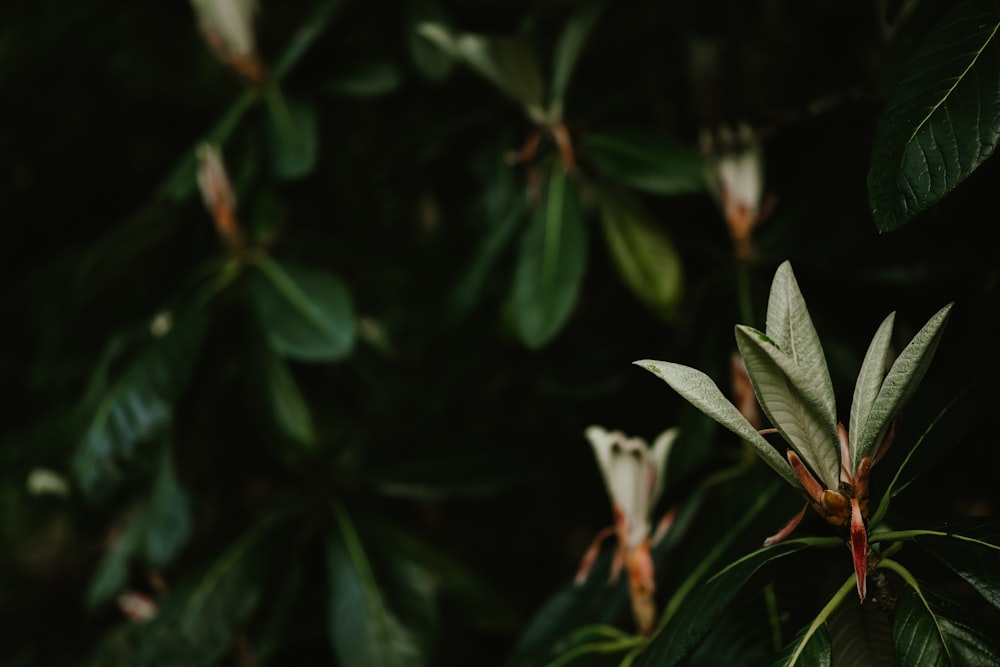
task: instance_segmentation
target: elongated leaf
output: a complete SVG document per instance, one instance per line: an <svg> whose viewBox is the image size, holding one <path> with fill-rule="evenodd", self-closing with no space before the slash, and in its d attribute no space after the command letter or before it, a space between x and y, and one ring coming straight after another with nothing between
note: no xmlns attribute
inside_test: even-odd
<svg viewBox="0 0 1000 667"><path fill-rule="evenodd" d="M802 628L774 661L771 667L791 667L795 665L813 667L829 667L832 663L832 653L830 639L826 627L814 628L807 626Z"/></svg>
<svg viewBox="0 0 1000 667"><path fill-rule="evenodd" d="M518 37L488 37L469 33L463 34L452 34L442 24L427 22L417 26L418 33L433 43L450 56L463 62L499 88L504 93L522 105L533 120L543 119L543 81L537 55L527 43Z"/></svg>
<svg viewBox="0 0 1000 667"><path fill-rule="evenodd" d="M173 420L173 405L186 383L197 358L204 332L204 320L200 312L179 317L167 334L160 337L152 336L130 365L105 395L93 415L73 459L73 468L85 496L92 499L103 499L126 477L128 466L139 459L155 454L158 450L146 445L165 435Z"/></svg>
<svg viewBox="0 0 1000 667"><path fill-rule="evenodd" d="M173 589L160 608L156 618L141 629L135 665L139 667L157 667L214 664L230 648L235 630L257 605L263 580L257 571L260 541L274 523L274 515L262 521L233 544L206 569L190 580Z"/></svg>
<svg viewBox="0 0 1000 667"><path fill-rule="evenodd" d="M383 568L378 568L373 558L379 553L364 543L352 520L343 510L338 510L339 531L327 539L327 567L329 575L329 602L328 631L331 642L341 664L362 667L401 667L427 665L427 636L412 625L404 623L399 607L409 605L408 619L418 618L426 619L431 612L429 605L431 590L427 573L414 570L400 573L393 577ZM380 554L397 558L397 566L405 554ZM395 584L387 589L382 586L388 582Z"/></svg>
<svg viewBox="0 0 1000 667"><path fill-rule="evenodd" d="M1000 570L1000 524L993 522L972 529L962 529L960 534L934 534L930 532L915 536L913 541L922 548L936 557L976 589L993 606L1000 610L1000 579L997 574Z"/></svg>
<svg viewBox="0 0 1000 667"><path fill-rule="evenodd" d="M855 386L850 415L849 434L854 447L857 448L857 440L866 421L884 380L889 347L891 340L895 313L891 313L882 323L873 338L865 355Z"/></svg>
<svg viewBox="0 0 1000 667"><path fill-rule="evenodd" d="M191 500L190 495L181 485L176 477L173 460L169 450L165 448L149 498L144 539L144 551L147 562L154 567L161 568L169 564L188 540L192 531Z"/></svg>
<svg viewBox="0 0 1000 667"><path fill-rule="evenodd" d="M130 562L134 555L142 546L146 522L146 507L141 503L132 510L124 530L106 550L89 584L86 595L86 607L92 610L108 602L121 593L128 579Z"/></svg>
<svg viewBox="0 0 1000 667"><path fill-rule="evenodd" d="M869 599L859 606L853 594L848 596L829 617L826 626L832 653L837 664L858 665L868 665L872 667L894 667L895 661L891 620L888 614ZM855 589L855 582L852 577L848 591ZM808 661L802 664L813 664Z"/></svg>
<svg viewBox="0 0 1000 667"><path fill-rule="evenodd" d="M678 364L653 360L641 360L634 363L660 377L679 394L708 416L752 445L762 459L795 488L801 488L801 484L785 458L769 443L757 431L725 396L708 376L698 370Z"/></svg>
<svg viewBox="0 0 1000 667"><path fill-rule="evenodd" d="M603 3L593 1L577 9L567 22L556 44L553 59L553 73L550 86L549 115L551 120L556 121L562 120L566 91L578 58L603 9Z"/></svg>
<svg viewBox="0 0 1000 667"><path fill-rule="evenodd" d="M530 347L541 347L554 338L568 318L581 284L586 264L587 240L582 207L576 187L566 176L557 163L551 169L544 195L523 237L511 295L515 328L520 339Z"/></svg>
<svg viewBox="0 0 1000 667"><path fill-rule="evenodd" d="M324 88L340 96L356 98L371 98L388 94L393 92L399 88L403 81L403 74L397 63L387 58L380 58L371 60L351 61L343 63L343 68Z"/></svg>
<svg viewBox="0 0 1000 667"><path fill-rule="evenodd" d="M264 361L268 382L268 390L273 416L281 431L294 441L306 445L315 445L316 437L311 410L287 364L284 360L276 355L270 354Z"/></svg>
<svg viewBox="0 0 1000 667"><path fill-rule="evenodd" d="M315 107L307 102L296 100L284 100L276 87L269 95L267 133L272 160L272 170L277 178L283 180L295 180L308 175L315 167L319 149L319 121Z"/></svg>
<svg viewBox="0 0 1000 667"><path fill-rule="evenodd" d="M952 304L948 304L936 313L913 338L900 354L890 369L871 408L868 416L857 438L853 452L855 466L863 457L872 455L876 451L892 421L920 383L929 366L941 338Z"/></svg>
<svg viewBox="0 0 1000 667"><path fill-rule="evenodd" d="M264 333L274 349L288 358L312 362L335 361L351 353L355 338L354 312L349 293L339 279L326 271L294 263L280 263L267 257L259 257L254 262L261 271L252 273L249 285L251 300Z"/></svg>
<svg viewBox="0 0 1000 667"><path fill-rule="evenodd" d="M869 199L878 230L885 232L899 228L951 191L991 155L1000 136L1000 47L996 36L1000 25L1000 6L994 0L973 0L958 5L941 19L907 65L883 113L875 136L871 171L868 178Z"/></svg>
<svg viewBox="0 0 1000 667"><path fill-rule="evenodd" d="M908 587L902 592L894 613L894 640L897 664L903 667L962 667L995 665L1000 661L1000 649L992 639L980 629L960 604L926 584L917 582L910 578Z"/></svg>
<svg viewBox="0 0 1000 667"><path fill-rule="evenodd" d="M766 320L765 333L779 349L788 355L802 372L802 377L808 379L812 387L811 395L821 402L823 419L835 425L837 421L835 395L822 347L790 263L786 260L777 269L770 288Z"/></svg>
<svg viewBox="0 0 1000 667"><path fill-rule="evenodd" d="M763 333L739 324L736 328L736 340L750 379L760 404L767 417L811 468L828 490L837 488L840 472L840 456L835 424L826 412L822 397L817 396L818 389L789 356L777 348Z"/></svg>
<svg viewBox="0 0 1000 667"><path fill-rule="evenodd" d="M664 318L672 319L682 293L683 276L681 262L672 241L664 230L654 225L637 200L609 191L602 191L600 195L600 212L602 224L611 254L619 274L628 287L651 311Z"/></svg>
<svg viewBox="0 0 1000 667"><path fill-rule="evenodd" d="M596 167L600 173L610 180L654 194L665 195L678 195L704 192L708 190L705 163L695 152L666 135L655 131L630 128L587 134L581 144L584 153Z"/></svg>
<svg viewBox="0 0 1000 667"><path fill-rule="evenodd" d="M653 638L648 646L635 663L637 667L669 667L676 664L687 655L709 630L741 588L759 570L770 562L808 548L809 544L798 539L758 550L729 565L703 584L696 595L689 596L670 620Z"/></svg>

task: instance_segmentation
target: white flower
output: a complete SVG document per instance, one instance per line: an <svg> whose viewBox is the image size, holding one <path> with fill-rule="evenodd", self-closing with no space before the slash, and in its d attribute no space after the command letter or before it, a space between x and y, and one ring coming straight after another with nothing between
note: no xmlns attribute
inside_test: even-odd
<svg viewBox="0 0 1000 667"><path fill-rule="evenodd" d="M762 148L758 137L749 126L743 124L738 127L736 133L723 125L715 136L705 132L702 137L702 147L712 165L717 197L740 259L748 259L751 248L751 232L758 222L766 216L766 205L764 201L764 164Z"/></svg>

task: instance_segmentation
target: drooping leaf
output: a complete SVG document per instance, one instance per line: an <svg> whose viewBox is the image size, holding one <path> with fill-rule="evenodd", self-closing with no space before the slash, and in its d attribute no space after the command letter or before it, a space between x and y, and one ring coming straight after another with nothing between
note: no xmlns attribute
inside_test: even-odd
<svg viewBox="0 0 1000 667"><path fill-rule="evenodd" d="M802 372L802 377L809 380L812 388L810 394L821 403L823 419L835 426L837 421L835 395L822 347L790 263L786 260L777 269L770 288L766 319L765 333L781 351L788 355Z"/></svg>
<svg viewBox="0 0 1000 667"><path fill-rule="evenodd" d="M166 335L150 337L131 364L103 397L91 419L73 459L73 468L84 495L92 499L103 499L125 478L129 465L159 451L147 445L166 433L173 420L173 404L186 384L197 357L205 329L203 316L200 312L179 316Z"/></svg>
<svg viewBox="0 0 1000 667"><path fill-rule="evenodd" d="M960 533L945 533L939 534L929 531L925 534L916 535L913 539L916 544L936 557L976 589L993 606L1000 610L1000 579L997 574L1000 570L1000 524L991 522L974 528L960 530Z"/></svg>
<svg viewBox="0 0 1000 667"><path fill-rule="evenodd" d="M958 5L944 16L933 29L906 67L881 117L874 141L871 170L868 177L869 200L878 229L884 232L899 228L950 192L992 154L1000 136L1000 50L997 33L1000 28L1000 6L994 0L972 0Z"/></svg>
<svg viewBox="0 0 1000 667"><path fill-rule="evenodd" d="M146 524L146 506L140 502L130 513L124 531L109 545L92 577L86 593L86 607L92 610L106 603L122 592L128 578L131 559L142 546Z"/></svg>
<svg viewBox="0 0 1000 667"><path fill-rule="evenodd" d="M451 57L461 61L498 87L504 93L522 105L531 119L540 120L544 119L543 81L537 56L532 47L518 36L483 36L470 33L454 34L442 25L437 23L426 22L417 26L418 33L436 45Z"/></svg>
<svg viewBox="0 0 1000 667"><path fill-rule="evenodd" d="M888 372L855 443L853 452L855 467L862 458L873 454L881 443L892 421L916 389L927 370L939 343L952 306L948 304L931 317L899 355Z"/></svg>
<svg viewBox="0 0 1000 667"><path fill-rule="evenodd" d="M840 476L840 454L835 422L826 411L824 397L817 394L821 390L790 355L777 348L769 338L759 331L739 324L736 328L737 344L761 407L771 422L804 460L827 489L836 489Z"/></svg>
<svg viewBox="0 0 1000 667"><path fill-rule="evenodd" d="M657 131L629 128L587 134L581 143L582 151L605 177L618 183L654 194L670 196L706 192L708 188L705 163L695 152L670 137Z"/></svg>
<svg viewBox="0 0 1000 667"><path fill-rule="evenodd" d="M545 345L557 335L570 313L581 284L586 265L587 239L580 196L574 183L569 180L559 165L555 163L550 170L543 196L523 236L511 296L515 329L520 339L528 346L536 348Z"/></svg>
<svg viewBox="0 0 1000 667"><path fill-rule="evenodd" d="M275 523L276 515L269 515L224 551L217 559L191 579L173 588L159 609L157 616L140 630L134 664L138 667L177 667L215 663L230 649L235 631L254 609L259 601L263 578L258 571L261 539Z"/></svg>
<svg viewBox="0 0 1000 667"><path fill-rule="evenodd" d="M672 241L664 230L654 225L638 201L624 195L607 190L600 193L599 205L602 225L615 266L626 285L651 311L664 318L671 319L675 313L683 289L683 275L681 261Z"/></svg>
<svg viewBox="0 0 1000 667"><path fill-rule="evenodd" d="M801 488L801 484L785 458L769 443L757 431L725 396L708 376L698 370L678 364L653 360L641 360L634 363L660 377L679 394L708 416L752 445L762 459L795 488Z"/></svg>
<svg viewBox="0 0 1000 667"><path fill-rule="evenodd" d="M703 584L696 595L689 596L667 623L652 639L649 645L636 661L636 667L669 667L676 664L687 655L709 630L741 588L756 572L769 563L807 548L810 544L801 540L791 540L753 552L726 567Z"/></svg>
<svg viewBox="0 0 1000 667"><path fill-rule="evenodd" d="M295 180L306 176L315 169L319 148L319 120L315 107L310 103L300 100L285 100L277 88L272 88L268 96L267 134L271 156L271 165L275 177L281 180Z"/></svg>
<svg viewBox="0 0 1000 667"><path fill-rule="evenodd" d="M562 120L566 91L579 56L603 9L603 3L592 1L577 9L569 19L556 43L553 58L553 70L549 95L549 115L551 120L556 121Z"/></svg>
<svg viewBox="0 0 1000 667"><path fill-rule="evenodd" d="M393 574L385 568L379 568L374 558L379 555L379 551L363 541L352 518L341 508L337 512L340 531L329 536L326 550L329 591L328 618L328 634L334 650L341 664L363 667L397 667L426 665L428 658L426 642L431 638L414 626L416 621L426 621L433 612L431 596L433 592L429 577L401 553L381 553L383 557L393 557L397 567L405 564L406 570Z"/></svg>
<svg viewBox="0 0 1000 667"><path fill-rule="evenodd" d="M1000 661L1000 650L995 640L985 635L961 604L926 584L918 582L910 577L907 587L901 594L895 610L893 630L897 664L903 667L965 667L994 665Z"/></svg>
<svg viewBox="0 0 1000 667"><path fill-rule="evenodd" d="M255 266L261 270L251 274L249 284L250 296L260 324L269 342L276 351L291 359L310 362L335 361L348 355L353 347L355 336L354 312L349 292L337 277L321 269L293 263L280 263L268 257L255 258Z"/></svg>
<svg viewBox="0 0 1000 667"><path fill-rule="evenodd" d="M849 435L856 448L857 441L884 380L889 348L891 342L895 313L891 313L882 323L873 338L865 355L855 386L850 414Z"/></svg>

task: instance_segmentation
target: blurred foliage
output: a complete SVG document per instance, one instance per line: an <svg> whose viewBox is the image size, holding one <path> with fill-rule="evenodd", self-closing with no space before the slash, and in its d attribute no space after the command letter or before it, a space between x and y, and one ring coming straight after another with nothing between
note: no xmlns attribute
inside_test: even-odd
<svg viewBox="0 0 1000 667"><path fill-rule="evenodd" d="M701 368L728 392L733 322L761 326L771 277L780 262L791 259L823 342L839 405L846 405L871 332L891 308L902 343L944 302L957 302L934 363L902 419L887 471L909 457L886 523L899 530L996 515L1000 461L989 414L998 400L998 227L992 217L998 129L996 2L894 1L603 3L564 0L260 1L249 52L207 28L190 3L14 2L0 6L0 86L6 95L0 127L0 213L9 235L1 245L5 396L0 446L0 660L4 665L611 664L640 656L623 581L608 583L611 548L605 548L582 586L570 582L590 539L613 518L583 429L594 422L647 437L679 425L658 514L676 506L674 526L654 549L659 609L692 624L704 580L734 561L742 589L701 619L708 640L684 646L689 664L767 664L796 650L822 658L828 638L799 634L848 575L843 558L798 554L797 543L748 557L802 502L736 441L630 362L642 358L668 359ZM996 563L925 534L906 553L921 590L890 573L884 585L900 593L894 619L897 657L921 655L899 639L947 620L936 644L956 643L955 664L997 654ZM198 148L217 145L232 181L238 234L229 232L198 195ZM859 620L832 615L830 638L849 636ZM828 540L829 528L808 516L796 534ZM995 523L969 533L996 545ZM233 0L223 10L238 15L255 3ZM876 469L872 488L889 486Z"/></svg>

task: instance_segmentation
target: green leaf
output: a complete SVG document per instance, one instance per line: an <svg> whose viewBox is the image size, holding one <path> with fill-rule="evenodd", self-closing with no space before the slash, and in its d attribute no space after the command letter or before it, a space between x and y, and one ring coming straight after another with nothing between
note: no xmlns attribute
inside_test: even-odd
<svg viewBox="0 0 1000 667"><path fill-rule="evenodd" d="M941 338L952 304L948 304L936 313L913 338L900 354L889 370L856 441L853 452L855 467L863 457L872 455L879 447L892 421L916 389L928 368Z"/></svg>
<svg viewBox="0 0 1000 667"><path fill-rule="evenodd" d="M849 434L853 445L852 450L857 448L857 440L868 417L884 380L889 347L891 343L895 313L891 313L882 323L873 338L865 355L855 386L850 415Z"/></svg>
<svg viewBox="0 0 1000 667"><path fill-rule="evenodd" d="M582 150L603 176L621 184L659 195L678 195L704 192L708 190L705 165L702 159L694 152L670 137L657 131L629 128L586 134L581 144Z"/></svg>
<svg viewBox="0 0 1000 667"><path fill-rule="evenodd" d="M824 397L818 394L822 389L797 365L792 357L776 347L772 341L760 331L739 324L736 328L736 340L756 395L763 410L768 418L828 489L837 489L840 477L840 452L835 423L827 412Z"/></svg>
<svg viewBox="0 0 1000 667"><path fill-rule="evenodd" d="M709 630L741 588L756 572L769 563L807 548L810 543L802 540L791 540L753 552L731 564L705 582L700 588L697 595L688 596L677 612L652 639L649 645L636 662L636 667L669 667L676 664L685 657Z"/></svg>
<svg viewBox="0 0 1000 667"><path fill-rule="evenodd" d="M554 50L549 109L549 118L553 121L562 121L566 90L580 54L587 40L603 10L603 2L590 2L577 9L568 21L559 37Z"/></svg>
<svg viewBox="0 0 1000 667"><path fill-rule="evenodd" d="M137 503L130 513L124 530L120 535L107 549L90 581L86 595L86 607L92 610L111 600L121 593L128 579L131 559L142 544L144 538L146 522L144 503Z"/></svg>
<svg viewBox="0 0 1000 667"><path fill-rule="evenodd" d="M269 342L276 351L291 359L310 362L334 361L345 357L352 351L355 338L355 324L353 308L348 290L335 276L321 269L293 263L279 263L265 255L253 259L260 271L251 273L249 285L251 300L261 326Z"/></svg>
<svg viewBox="0 0 1000 667"><path fill-rule="evenodd" d="M327 567L329 578L329 602L328 633L335 652L341 664L362 667L416 667L427 664L427 634L414 625L419 621L425 621L434 613L431 601L433 587L427 574L397 551L381 551L377 546L364 544L353 520L341 506L335 509L339 530L327 539ZM394 556L396 567L406 566L393 577L385 568L378 568L374 556ZM392 587L384 588L385 583L392 583Z"/></svg>
<svg viewBox="0 0 1000 667"><path fill-rule="evenodd" d="M829 667L832 663L832 652L829 636L825 627L814 628L807 625L800 630L792 641L772 663L772 667L790 667L794 665L813 667Z"/></svg>
<svg viewBox="0 0 1000 667"><path fill-rule="evenodd" d="M769 443L757 431L728 399L722 393L714 382L705 374L695 369L674 363L651 360L641 360L634 363L660 377L679 394L708 416L752 445L763 460L795 488L801 488L801 484L785 458Z"/></svg>
<svg viewBox="0 0 1000 667"><path fill-rule="evenodd" d="M417 26L417 32L455 59L461 61L491 82L507 95L522 105L531 119L538 121L544 119L543 100L543 81L537 56L533 49L521 38L514 36L485 36L468 33L455 35L439 23L425 22Z"/></svg>
<svg viewBox="0 0 1000 667"><path fill-rule="evenodd" d="M173 420L173 404L186 384L195 363L204 333L204 318L199 312L179 317L168 333L160 337L151 335L132 363L103 397L90 420L73 460L73 468L84 496L97 500L107 497L126 477L128 467L157 450L147 445L168 432Z"/></svg>
<svg viewBox="0 0 1000 667"><path fill-rule="evenodd" d="M909 585L902 593L895 609L893 630L897 664L903 667L963 667L996 665L1000 660L1000 650L993 639L981 629L958 602L942 594L935 589L908 576L906 581Z"/></svg>
<svg viewBox="0 0 1000 667"><path fill-rule="evenodd" d="M777 269L771 285L767 310L765 332L778 348L790 357L802 373L802 377L809 380L810 395L819 401L823 419L833 425L835 443L837 414L835 394L822 347L790 263L786 260Z"/></svg>
<svg viewBox="0 0 1000 667"><path fill-rule="evenodd" d="M859 665L868 665L872 667L895 667L895 660L891 620L888 614L870 599L859 605L854 595L847 595L845 599L829 617L826 626L832 653L836 656L838 664ZM853 591L857 587L852 576L848 590Z"/></svg>
<svg viewBox="0 0 1000 667"><path fill-rule="evenodd" d="M950 192L992 154L1000 136L1000 50L996 33L1000 27L1000 6L993 0L973 0L958 5L936 25L906 67L882 114L874 141L871 170L868 177L869 199L878 230L885 232L899 228Z"/></svg>
<svg viewBox="0 0 1000 667"><path fill-rule="evenodd" d="M944 534L936 534L929 532L914 536L913 542L939 559L974 588L993 606L1000 610L1000 582L997 575L1000 570L1000 523L991 522L973 529L961 530L961 534L950 533Z"/></svg>
<svg viewBox="0 0 1000 667"><path fill-rule="evenodd" d="M296 442L306 445L315 445L316 437L311 410L285 360L275 354L267 354L264 362L268 385L267 390L274 419L283 433Z"/></svg>
<svg viewBox="0 0 1000 667"><path fill-rule="evenodd" d="M515 329L522 342L534 348L543 346L555 337L569 316L581 284L586 265L587 239L581 202L575 184L569 180L559 164L553 164L540 204L536 209L522 239L511 295Z"/></svg>
<svg viewBox="0 0 1000 667"><path fill-rule="evenodd" d="M645 306L656 314L669 320L674 316L683 288L683 276L680 258L670 238L662 228L656 227L636 199L603 189L600 193L599 206L602 225L614 263L623 281Z"/></svg>
<svg viewBox="0 0 1000 667"><path fill-rule="evenodd" d="M314 105L300 100L285 100L277 87L272 86L268 93L267 133L271 157L271 165L275 177L280 180L295 180L306 176L314 170L319 150L319 125L318 116Z"/></svg>
<svg viewBox="0 0 1000 667"><path fill-rule="evenodd" d="M326 89L338 95L355 98L370 98L385 95L393 92L399 88L403 80L403 76L398 65L390 59L379 59L351 61L344 64L344 70L340 72L326 85Z"/></svg>
<svg viewBox="0 0 1000 667"><path fill-rule="evenodd" d="M139 632L139 646L134 664L138 667L159 667L215 664L230 648L235 632L257 605L262 585L257 559L260 541L274 523L275 515L270 515L234 543L206 569L190 580L182 583L172 590L160 608L156 617Z"/></svg>
<svg viewBox="0 0 1000 667"><path fill-rule="evenodd" d="M170 564L189 538L192 530L191 497L177 479L170 450L165 447L149 499L145 520L144 549L146 560L152 567L161 568Z"/></svg>

